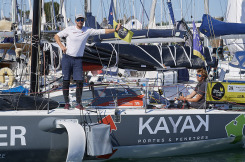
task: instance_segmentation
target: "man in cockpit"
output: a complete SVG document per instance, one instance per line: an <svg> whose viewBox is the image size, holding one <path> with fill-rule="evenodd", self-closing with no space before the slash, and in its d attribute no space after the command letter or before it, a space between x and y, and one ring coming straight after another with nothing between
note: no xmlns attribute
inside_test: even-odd
<svg viewBox="0 0 245 162"><path fill-rule="evenodd" d="M180 95L179 98L175 98L178 100L180 100L183 102L181 103L186 102L188 106L189 107L194 108L201 109L205 108L205 102L206 84L207 84L206 81L208 74L207 76L207 71L204 69L202 68L197 70L197 74L196 75L198 83L195 88L193 92L190 94L186 96Z"/></svg>

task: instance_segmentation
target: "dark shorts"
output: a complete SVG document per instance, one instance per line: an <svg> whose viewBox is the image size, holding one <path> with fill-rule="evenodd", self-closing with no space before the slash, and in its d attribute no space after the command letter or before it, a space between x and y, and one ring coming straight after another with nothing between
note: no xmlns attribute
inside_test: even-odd
<svg viewBox="0 0 245 162"><path fill-rule="evenodd" d="M66 54L63 54L62 61L62 68L63 80L70 80L71 76L72 74L73 76L73 80L83 80L83 70L82 61L82 57L73 57Z"/></svg>

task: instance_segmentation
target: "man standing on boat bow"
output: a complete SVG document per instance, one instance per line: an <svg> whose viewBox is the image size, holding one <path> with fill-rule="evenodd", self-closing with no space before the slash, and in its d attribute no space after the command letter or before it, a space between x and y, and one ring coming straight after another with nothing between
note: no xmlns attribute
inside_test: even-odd
<svg viewBox="0 0 245 162"><path fill-rule="evenodd" d="M183 104L183 102L187 102L188 107L194 108L201 109L205 108L205 102L206 84L207 72L205 69L202 68L197 70L197 74L196 75L198 83L193 92L185 97L182 95L181 94L177 100L181 100Z"/></svg>
<svg viewBox="0 0 245 162"><path fill-rule="evenodd" d="M70 108L69 99L69 94L70 78L73 73L73 80L76 81L76 100L77 104L76 108L80 109L82 111L83 107L81 103L81 99L83 88L83 73L82 58L84 54L84 51L87 40L90 36L94 35L107 34L115 32L119 32L118 31L122 25L119 23L116 29L94 29L86 27L83 27L85 21L85 17L81 14L79 14L75 16L75 20L76 26L70 26L61 31L54 36L54 38L60 47L63 52L62 61L63 86L63 92L65 103L65 109L69 109ZM66 46L64 46L61 42L60 38L63 38L61 37L66 37Z"/></svg>

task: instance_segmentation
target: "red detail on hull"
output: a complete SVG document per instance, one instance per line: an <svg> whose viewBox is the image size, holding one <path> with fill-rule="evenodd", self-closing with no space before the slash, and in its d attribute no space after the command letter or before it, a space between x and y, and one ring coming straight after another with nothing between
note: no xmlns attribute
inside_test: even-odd
<svg viewBox="0 0 245 162"><path fill-rule="evenodd" d="M94 63L83 62L83 71L92 71L101 70L102 69L102 65Z"/></svg>
<svg viewBox="0 0 245 162"><path fill-rule="evenodd" d="M118 106L143 106L143 100L142 100L144 95L140 95L135 97L130 97L119 99L118 100ZM113 106L115 105L114 101L108 101L110 102L106 102L98 105L99 106Z"/></svg>
<svg viewBox="0 0 245 162"><path fill-rule="evenodd" d="M116 148L114 151L113 149L111 154L102 155L96 157L98 158L109 159L117 150Z"/></svg>
<svg viewBox="0 0 245 162"><path fill-rule="evenodd" d="M111 116L112 115L109 115L105 117L102 119L103 124L111 125L110 126L110 132L113 130L117 130L117 128ZM101 124L101 121L100 122Z"/></svg>

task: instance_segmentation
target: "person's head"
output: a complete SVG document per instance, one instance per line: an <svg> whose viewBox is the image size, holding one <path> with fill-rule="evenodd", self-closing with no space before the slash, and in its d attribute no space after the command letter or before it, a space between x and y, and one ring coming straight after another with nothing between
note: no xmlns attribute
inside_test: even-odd
<svg viewBox="0 0 245 162"><path fill-rule="evenodd" d="M84 24L85 18L82 14L77 14L75 17L75 22L77 27L81 29L82 28Z"/></svg>
<svg viewBox="0 0 245 162"><path fill-rule="evenodd" d="M205 69L201 68L202 69L197 69L197 74L196 74L198 82L206 80L206 79L208 75L207 76L207 71Z"/></svg>

